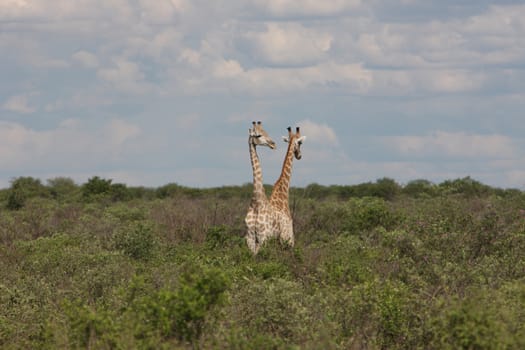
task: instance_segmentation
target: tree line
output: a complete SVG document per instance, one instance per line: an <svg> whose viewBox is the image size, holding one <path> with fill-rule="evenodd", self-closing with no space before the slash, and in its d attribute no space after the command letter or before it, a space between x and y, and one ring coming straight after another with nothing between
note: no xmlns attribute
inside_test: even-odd
<svg viewBox="0 0 525 350"><path fill-rule="evenodd" d="M7 209L14 210L21 209L28 199L37 197L54 199L62 201L92 202L96 201L117 202L128 201L136 199L161 199L180 196L194 198L213 196L223 199L234 198L249 198L252 193L252 184L245 184L237 186L226 186L207 188L194 188L172 183L157 187L129 186L122 183L114 183L112 179L106 179L95 175L82 184L78 184L69 177L59 177L47 180L45 184L38 178L21 176L13 179L9 187L0 191L0 198ZM401 184L390 178L386 177L378 179L374 182L369 182L352 185L322 185L315 183L310 184L304 187L291 187L291 198L303 198L323 200L346 200L350 198L377 197L387 200L391 200L401 196L417 198L437 197L447 195L462 195L468 197L482 197L494 195L504 197L519 195L523 192L519 189L491 187L468 176L467 177L444 181L440 183L436 183L423 179L417 179ZM265 185L268 192L271 185Z"/></svg>

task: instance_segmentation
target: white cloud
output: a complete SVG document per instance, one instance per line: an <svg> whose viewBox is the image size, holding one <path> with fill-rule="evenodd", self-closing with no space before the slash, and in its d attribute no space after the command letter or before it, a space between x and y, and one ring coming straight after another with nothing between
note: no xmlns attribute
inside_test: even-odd
<svg viewBox="0 0 525 350"><path fill-rule="evenodd" d="M225 85L229 91L233 90L244 93L263 94L271 94L289 91L301 91L311 88L331 86L335 84L350 92L363 93L369 90L373 83L372 75L359 64L346 64L324 63L313 66L294 68L261 68L245 69L236 61L231 60L217 62L213 74L217 80L212 87L207 79L203 79L200 84L193 87L199 91L203 89L219 89L223 92Z"/></svg>
<svg viewBox="0 0 525 350"><path fill-rule="evenodd" d="M175 14L179 13L183 13L187 9L189 5L186 1L182 0L158 0L154 1L144 0L140 0L141 11L140 16L145 21L157 24L162 24L169 23L173 18Z"/></svg>
<svg viewBox="0 0 525 350"><path fill-rule="evenodd" d="M89 52L83 50L75 52L72 56L72 58L83 66L87 68L97 68L99 65L99 61L97 57L93 54Z"/></svg>
<svg viewBox="0 0 525 350"><path fill-rule="evenodd" d="M390 149L394 149L405 156L420 157L433 157L437 156L459 158L493 158L506 159L514 157L517 152L516 145L512 138L507 136L494 134L490 135L471 134L463 132L454 132L437 131L425 136L404 136L384 137L384 143Z"/></svg>
<svg viewBox="0 0 525 350"><path fill-rule="evenodd" d="M145 81L145 75L138 64L130 61L124 58L117 58L113 60L114 66L110 68L103 68L98 70L97 75L100 79L109 83L114 87L119 90L126 93L139 94L145 93L151 89L151 85Z"/></svg>
<svg viewBox="0 0 525 350"><path fill-rule="evenodd" d="M123 145L128 139L131 139L139 135L141 131L139 127L135 125L120 119L113 119L105 126L105 130L107 137L107 139L111 142L113 146L119 147Z"/></svg>
<svg viewBox="0 0 525 350"><path fill-rule="evenodd" d="M245 72L240 64L240 63L234 60L222 60L224 61L217 62L214 67L213 72L214 76L220 79L225 78L234 78L239 76Z"/></svg>
<svg viewBox="0 0 525 350"><path fill-rule="evenodd" d="M382 25L376 24L369 24L370 29L366 30L362 30L356 33L357 38L348 45L347 49L358 54L361 58L366 60L371 65L376 65L392 67L418 67L423 66L427 63L420 55L420 53L409 50L412 44L413 36L419 35L413 32L414 28L410 28L410 32L405 32L407 26L386 24ZM346 35L342 30L339 35Z"/></svg>
<svg viewBox="0 0 525 350"><path fill-rule="evenodd" d="M76 168L87 168L117 160L126 149L127 142L138 136L141 131L137 126L123 120L115 119L111 120L106 124L98 128L91 129L78 119L66 119L57 128L49 130L36 130L17 123L5 122L0 121L0 162L4 171L24 171L24 169L63 168L69 169Z"/></svg>
<svg viewBox="0 0 525 350"><path fill-rule="evenodd" d="M180 62L185 62L194 67L196 67L200 66L201 62L201 54L197 51L192 49L186 48L187 49L183 49L178 58L179 63Z"/></svg>
<svg viewBox="0 0 525 350"><path fill-rule="evenodd" d="M25 94L23 95L18 95L12 96L3 104L2 108L6 110L18 113L27 114L35 112L37 109L29 105L29 96Z"/></svg>
<svg viewBox="0 0 525 350"><path fill-rule="evenodd" d="M306 142L311 143L309 142L331 146L337 146L339 142L336 133L333 128L323 123L317 123L313 121L309 120L304 120L297 123L297 126L299 126L301 131L301 135L308 137Z"/></svg>
<svg viewBox="0 0 525 350"><path fill-rule="evenodd" d="M133 12L132 3L127 0L78 0L74 1L66 0L54 0L51 6L49 0L4 0L0 2L0 19L16 20L27 21L25 20L44 19L51 21L83 21L92 19L111 18L117 22L124 20L128 20Z"/></svg>
<svg viewBox="0 0 525 350"><path fill-rule="evenodd" d="M297 23L267 23L265 32L248 32L245 37L254 49L253 59L266 63L280 65L295 65L310 64L318 61L323 58L330 49L333 38L330 34L321 32L317 29L309 29Z"/></svg>
<svg viewBox="0 0 525 350"><path fill-rule="evenodd" d="M136 64L143 65L145 57L147 61L153 60L159 70L164 69L168 67L172 67L174 61L178 60L184 48L182 41L183 37L183 33L175 27L160 25L154 29L149 27L142 32L119 36L122 42L108 44L121 60L125 59L130 60L135 59Z"/></svg>
<svg viewBox="0 0 525 350"><path fill-rule="evenodd" d="M273 15L278 16L320 16L335 15L352 8L359 6L361 2L360 0L323 0L325 1L309 0L298 1L290 0L256 0L255 3L262 9L264 9Z"/></svg>
<svg viewBox="0 0 525 350"><path fill-rule="evenodd" d="M370 90L372 94L376 93L394 96L421 95L427 95L430 93L440 93L453 94L458 93L473 92L481 90L487 82L488 78L484 72L455 69L404 69L390 70L386 69L384 70L371 70L374 83Z"/></svg>
<svg viewBox="0 0 525 350"><path fill-rule="evenodd" d="M505 36L509 35L513 36L522 34L525 29L525 5L521 4L522 5L510 5L502 6L492 5L487 12L474 16L469 18L464 25L465 31L477 36L482 35L501 35Z"/></svg>
<svg viewBox="0 0 525 350"><path fill-rule="evenodd" d="M431 72L429 81L434 91L451 93L476 90L480 88L484 82L484 78L483 73L477 72L475 73L462 70L443 70L445 71Z"/></svg>
<svg viewBox="0 0 525 350"><path fill-rule="evenodd" d="M27 0L5 0L0 3L0 18L6 19L19 17L34 11L34 4Z"/></svg>
<svg viewBox="0 0 525 350"><path fill-rule="evenodd" d="M475 91L482 87L490 88L488 75L499 76L498 70L486 69L503 65L521 65L525 60L525 5L507 6L491 6L487 11L474 16L461 18L445 18L424 22L376 21L371 17L349 21L341 21L334 32L334 49L348 60L364 62L366 67L373 70L387 68L387 72L377 70L378 74L388 74L395 75L401 71L414 91L420 91L419 80L423 77L431 84L431 88L425 91ZM395 92L395 84L389 91Z"/></svg>

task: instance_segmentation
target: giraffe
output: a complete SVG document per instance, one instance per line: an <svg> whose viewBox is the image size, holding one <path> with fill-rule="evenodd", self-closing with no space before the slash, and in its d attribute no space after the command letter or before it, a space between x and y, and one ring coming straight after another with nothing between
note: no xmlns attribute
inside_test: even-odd
<svg viewBox="0 0 525 350"><path fill-rule="evenodd" d="M273 231L272 224L274 216L263 186L262 173L259 158L256 151L256 146L266 146L272 149L276 148L275 142L271 139L263 128L261 122L253 122L253 128L249 129L249 137L248 141L253 175L253 193L250 205L245 220L248 229L246 237L248 248L256 255L263 241L268 237L272 235Z"/></svg>
<svg viewBox="0 0 525 350"><path fill-rule="evenodd" d="M299 127L296 128L296 134L292 133L291 127L288 127L288 137L283 137L284 141L288 143L288 147L282 168L281 175L275 183L270 198L270 204L274 212L276 222L275 225L280 239L292 246L294 245L294 241L293 222L289 207L289 188L292 169L293 158L301 159L301 146L307 136L301 136Z"/></svg>

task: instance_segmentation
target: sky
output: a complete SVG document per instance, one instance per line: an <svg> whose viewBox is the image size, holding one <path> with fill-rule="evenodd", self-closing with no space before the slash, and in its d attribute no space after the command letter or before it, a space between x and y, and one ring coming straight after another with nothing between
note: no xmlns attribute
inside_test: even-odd
<svg viewBox="0 0 525 350"><path fill-rule="evenodd" d="M247 139L252 120L259 120L279 147L258 149L265 183L272 184L278 178L287 145L281 140L288 126L299 126L306 139L302 147L302 159L294 162L291 186L305 186L312 183L350 185L388 177L402 184L419 178L437 182L469 176L491 186L525 189L525 5L522 0L302 0L0 0L0 188L6 188L15 177L30 176L43 180L66 176L81 184L94 175L129 185L155 187L171 183L194 187L210 187L251 183L252 176Z"/></svg>

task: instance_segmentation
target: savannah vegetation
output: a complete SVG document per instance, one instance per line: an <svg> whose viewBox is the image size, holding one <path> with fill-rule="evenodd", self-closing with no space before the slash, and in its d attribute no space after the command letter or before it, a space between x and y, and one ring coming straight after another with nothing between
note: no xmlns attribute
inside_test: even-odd
<svg viewBox="0 0 525 350"><path fill-rule="evenodd" d="M324 186L316 184L291 189L290 201L294 219L297 246L291 248L271 240L254 258L244 242L244 218L252 192L252 185L199 189L170 184L157 188L131 187L95 176L80 186L68 178L53 178L44 183L30 176L13 179L10 187L0 191L0 349L525 349L525 193L521 190L492 188L468 177L435 184L421 179L401 185L388 178L352 186Z"/></svg>

